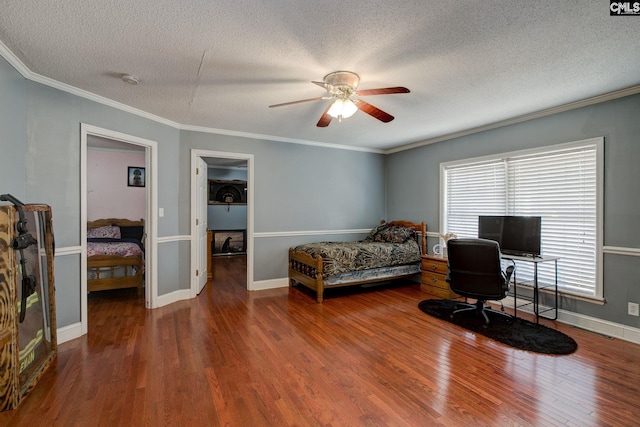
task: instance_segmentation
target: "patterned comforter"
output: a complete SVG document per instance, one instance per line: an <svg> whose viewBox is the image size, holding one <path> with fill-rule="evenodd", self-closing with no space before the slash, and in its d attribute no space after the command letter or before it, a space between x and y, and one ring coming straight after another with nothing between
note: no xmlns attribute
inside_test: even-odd
<svg viewBox="0 0 640 427"><path fill-rule="evenodd" d="M420 247L416 241L411 238L401 243L389 242L381 242L369 240L353 242L319 242L300 245L295 248L296 251L302 251L314 256L320 255L323 259L323 278L347 272L364 270L383 267L419 263L421 259Z"/></svg>
<svg viewBox="0 0 640 427"><path fill-rule="evenodd" d="M87 256L100 255L119 255L124 257L137 256L141 256L143 253L140 243L132 239L105 239L93 238L87 240Z"/></svg>

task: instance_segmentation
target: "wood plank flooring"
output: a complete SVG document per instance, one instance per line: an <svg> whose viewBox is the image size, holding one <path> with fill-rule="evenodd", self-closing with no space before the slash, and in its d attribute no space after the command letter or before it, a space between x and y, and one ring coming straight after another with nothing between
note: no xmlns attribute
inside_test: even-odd
<svg viewBox="0 0 640 427"><path fill-rule="evenodd" d="M420 426L634 426L640 419L640 346L563 325L545 322L575 338L580 348L569 356L547 356L516 350L423 314L416 305L427 296L413 283L337 294L330 292L321 306L304 289L279 289L255 292L245 291L244 257L214 258L214 278L195 300L179 302L156 310L145 310L135 291L94 293L89 298L89 335L60 345L58 359L18 410L0 413L0 426Z"/></svg>

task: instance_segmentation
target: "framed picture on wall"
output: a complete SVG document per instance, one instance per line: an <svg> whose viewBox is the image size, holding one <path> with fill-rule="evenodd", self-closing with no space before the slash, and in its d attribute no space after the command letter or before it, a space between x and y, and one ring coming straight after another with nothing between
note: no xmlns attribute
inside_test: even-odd
<svg viewBox="0 0 640 427"><path fill-rule="evenodd" d="M128 166L128 186L133 187L145 187L145 167L132 167Z"/></svg>
<svg viewBox="0 0 640 427"><path fill-rule="evenodd" d="M212 255L223 255L246 254L246 230L239 229L241 230L212 230Z"/></svg>

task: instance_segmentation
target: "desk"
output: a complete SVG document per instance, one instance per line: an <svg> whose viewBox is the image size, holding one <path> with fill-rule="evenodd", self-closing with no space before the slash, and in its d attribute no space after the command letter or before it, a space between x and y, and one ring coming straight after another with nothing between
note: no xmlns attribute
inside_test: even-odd
<svg viewBox="0 0 640 427"><path fill-rule="evenodd" d="M533 297L532 301L519 305L517 301L517 282L516 275L517 267L514 271L513 278L514 285L513 289L514 301L514 317L517 317L517 308L532 304L536 323L539 323L539 317L543 317L552 320L556 320L558 312L558 266L557 264L559 257L533 257L517 256L502 254L502 258L516 262L526 262L535 264L534 265ZM538 265L545 262L555 262L555 284L540 287L538 283ZM554 306L540 310L539 301L539 291L548 288L553 288L555 301ZM554 316L550 317L542 316L542 314L550 311L554 311Z"/></svg>

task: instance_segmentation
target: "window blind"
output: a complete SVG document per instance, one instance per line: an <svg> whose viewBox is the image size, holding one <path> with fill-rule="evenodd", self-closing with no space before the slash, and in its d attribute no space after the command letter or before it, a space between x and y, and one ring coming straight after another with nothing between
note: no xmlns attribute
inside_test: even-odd
<svg viewBox="0 0 640 427"><path fill-rule="evenodd" d="M506 177L506 162L499 159L495 161L481 164L463 165L447 169L446 182L446 216L447 220L446 227L446 232L453 232L459 237L477 237L478 215L501 215L506 211L507 194Z"/></svg>
<svg viewBox="0 0 640 427"><path fill-rule="evenodd" d="M566 148L548 148L543 151L531 152L524 155L497 156L482 162L463 162L444 167L444 231L454 233L460 237L477 237L478 215L511 215L542 216L541 236L543 256L558 256L558 280L560 289L584 295L600 297L596 278L598 273L596 256L598 245L597 236L598 194L597 166L598 144L592 142ZM555 272L552 263L539 264L538 277L540 284L549 284L555 282ZM529 263L518 263L518 280L533 280L533 266Z"/></svg>

